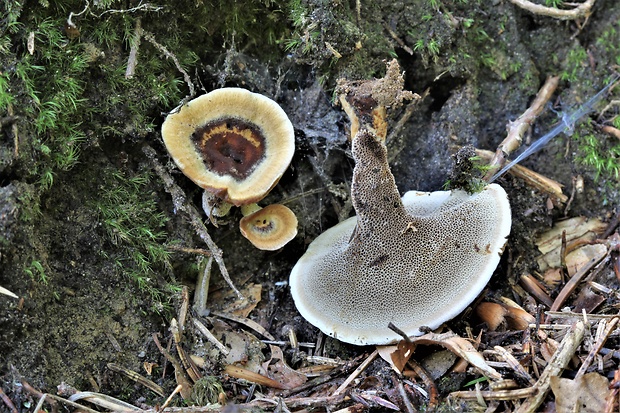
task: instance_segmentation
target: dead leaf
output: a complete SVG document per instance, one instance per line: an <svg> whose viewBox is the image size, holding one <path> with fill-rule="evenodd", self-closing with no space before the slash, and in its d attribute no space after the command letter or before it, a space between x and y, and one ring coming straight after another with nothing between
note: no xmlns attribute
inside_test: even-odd
<svg viewBox="0 0 620 413"><path fill-rule="evenodd" d="M584 242L596 240L598 234L602 233L606 228L606 224L598 219L588 219L584 217L575 217L555 223L553 227L548 231L540 235L536 241L536 245L543 255L537 260L541 271L544 271L549 268L556 268L561 266L560 260L562 232L566 230L566 238L567 242L579 239Z"/></svg>
<svg viewBox="0 0 620 413"><path fill-rule="evenodd" d="M379 356L391 365L393 369L401 374L407 362L415 350L415 345L402 340L394 345L388 345L376 346Z"/></svg>
<svg viewBox="0 0 620 413"><path fill-rule="evenodd" d="M271 355L271 359L263 363L263 368L270 373L271 376L277 381L285 386L289 389L295 388L303 384L307 381L307 377L303 374L291 368L286 362L282 350L278 347L270 344Z"/></svg>
<svg viewBox="0 0 620 413"><path fill-rule="evenodd" d="M411 338L411 343L406 343L408 346L413 345L412 352L416 345L420 344L431 345L439 345L451 351L459 357L463 358L470 364L476 368L483 374L495 380L503 378L496 370L489 366L484 358L474 347L469 341L451 332L440 334L430 333L417 337ZM403 364L402 361L407 354L407 347L401 347L400 349L395 345L390 346L376 346L380 356L389 363L396 369L400 365L406 364L406 360ZM400 354L397 356L398 366L392 357L395 352ZM387 355L391 356L388 359Z"/></svg>
<svg viewBox="0 0 620 413"><path fill-rule="evenodd" d="M562 378L555 376L551 377L550 385L556 400L556 409L557 413L570 413L574 412L587 413L599 413L605 411L606 402L611 393L609 389L609 382L606 378L595 372L576 378L574 380Z"/></svg>
<svg viewBox="0 0 620 413"><path fill-rule="evenodd" d="M261 300L262 285L260 284L248 283L240 290L243 295L244 299L239 299L236 293L230 289L221 289L209 295L210 306L215 310L217 310L243 318L247 318L251 312Z"/></svg>

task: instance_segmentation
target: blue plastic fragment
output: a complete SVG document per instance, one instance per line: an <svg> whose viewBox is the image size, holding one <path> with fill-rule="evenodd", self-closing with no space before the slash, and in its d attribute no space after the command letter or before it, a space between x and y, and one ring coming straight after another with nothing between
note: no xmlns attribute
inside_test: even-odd
<svg viewBox="0 0 620 413"><path fill-rule="evenodd" d="M616 81L620 79L620 75L615 75L609 83L600 91L586 102L574 112L568 115L562 116L562 121L549 132L540 138L518 156L503 167L500 171L493 175L489 181L491 183L501 176L511 168L526 158L539 150L544 146L552 139L561 133L572 134L576 122L593 110L595 104L601 100Z"/></svg>

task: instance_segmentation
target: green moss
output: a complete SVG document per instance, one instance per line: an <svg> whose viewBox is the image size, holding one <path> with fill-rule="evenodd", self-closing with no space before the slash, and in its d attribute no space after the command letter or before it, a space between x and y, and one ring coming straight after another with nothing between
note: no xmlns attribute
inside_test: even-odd
<svg viewBox="0 0 620 413"><path fill-rule="evenodd" d="M584 77L584 72L587 68L587 51L582 47L577 45L569 51L563 64L563 70L560 76L562 80L574 82Z"/></svg>
<svg viewBox="0 0 620 413"><path fill-rule="evenodd" d="M576 159L578 163L589 168L594 172L596 181L600 178L611 178L617 181L620 180L620 143L611 142L609 138L603 135L591 133L587 126L579 127L579 131L573 134L573 139L577 142L578 148L578 153Z"/></svg>
<svg viewBox="0 0 620 413"><path fill-rule="evenodd" d="M146 172L133 176L128 176L118 171L108 171L103 178L103 191L94 206L99 213L102 225L111 244L116 246L102 253L106 258L113 261L119 271L151 297L153 309L158 312L170 309L169 293L180 290L177 285L164 279L161 274L170 273L169 252L163 243L166 238L165 225L167 218L158 208L156 194L147 191L152 178Z"/></svg>

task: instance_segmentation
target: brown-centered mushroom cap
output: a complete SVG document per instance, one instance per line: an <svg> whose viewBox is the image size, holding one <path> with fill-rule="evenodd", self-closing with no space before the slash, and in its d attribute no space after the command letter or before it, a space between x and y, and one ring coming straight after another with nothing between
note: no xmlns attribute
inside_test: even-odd
<svg viewBox="0 0 620 413"><path fill-rule="evenodd" d="M272 204L244 217L240 221L240 230L243 236L247 238L254 246L262 250L266 250L273 251L281 248L296 236L298 221L294 213L286 206L278 204Z"/></svg>
<svg viewBox="0 0 620 413"><path fill-rule="evenodd" d="M408 191L401 200L388 164L385 146L379 138L363 126L353 140L353 155L356 161L352 186L352 199L357 215L328 230L316 239L292 270L290 281L292 296L301 315L325 333L345 342L363 345L395 342L402 338L387 327L390 322L409 335L421 335L423 327L435 328L459 314L484 288L498 264L511 224L510 208L505 191L494 183L475 195L461 191L424 193Z"/></svg>
<svg viewBox="0 0 620 413"><path fill-rule="evenodd" d="M294 152L294 132L292 124L280 106L270 98L239 88L222 88L198 97L180 108L178 112L168 115L162 127L162 135L168 151L183 173L198 185L230 203L240 205L259 201L273 188L289 165Z"/></svg>

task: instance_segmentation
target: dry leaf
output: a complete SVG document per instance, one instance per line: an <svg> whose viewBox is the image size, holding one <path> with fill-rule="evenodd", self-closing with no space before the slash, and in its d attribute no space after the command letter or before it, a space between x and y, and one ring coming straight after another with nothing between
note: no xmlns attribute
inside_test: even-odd
<svg viewBox="0 0 620 413"><path fill-rule="evenodd" d="M566 255L566 265L568 273L571 277L580 269L594 259L598 261L604 257L607 253L607 246L603 244L595 244L593 245L585 245L571 252Z"/></svg>
<svg viewBox="0 0 620 413"><path fill-rule="evenodd" d="M458 336L455 333L449 332L441 334L430 333L417 337L411 338L411 343L406 344L415 346L419 344L432 345L439 345L451 351L459 357L463 358L483 374L494 380L500 380L502 377L496 370L489 366L483 357L468 340ZM376 346L380 356L391 364L396 369L397 367L392 356L394 353L398 353L397 358L399 365L402 364L402 358L407 355L407 346L398 347L393 345L391 346ZM387 354L391 355L388 360Z"/></svg>
<svg viewBox="0 0 620 413"><path fill-rule="evenodd" d="M557 413L570 413L574 412L587 413L599 413L605 411L606 404L606 400L610 395L609 382L606 378L595 372L576 378L574 380L562 378L555 376L551 377L550 385L556 400L556 409Z"/></svg>
<svg viewBox="0 0 620 413"><path fill-rule="evenodd" d="M560 260L562 232L566 230L566 238L567 242L579 239L583 241L592 241L596 239L598 234L602 233L606 228L606 224L596 218L587 220L585 217L576 217L558 222L548 231L540 235L536 241L536 245L543 255L537 261L542 272L549 268L556 268L561 266Z"/></svg>
<svg viewBox="0 0 620 413"><path fill-rule="evenodd" d="M270 344L271 355L271 359L263 363L263 368L269 372L274 379L289 389L295 388L303 384L307 381L307 377L303 374L293 369L287 365L282 350L278 347Z"/></svg>
<svg viewBox="0 0 620 413"><path fill-rule="evenodd" d="M394 345L388 345L376 346L379 356L391 365L393 369L401 374L407 362L415 350L415 345L402 340Z"/></svg>
<svg viewBox="0 0 620 413"><path fill-rule="evenodd" d="M262 288L261 284L248 283L240 290L244 297L243 299L239 299L236 293L232 290L228 288L219 290L209 295L209 305L212 309L217 310L240 317L247 318L251 312L261 300L261 296Z"/></svg>

